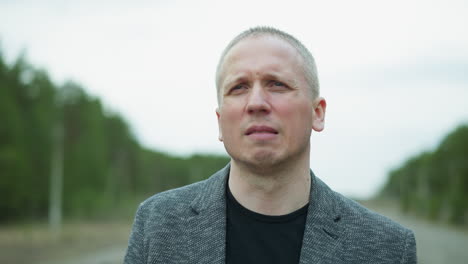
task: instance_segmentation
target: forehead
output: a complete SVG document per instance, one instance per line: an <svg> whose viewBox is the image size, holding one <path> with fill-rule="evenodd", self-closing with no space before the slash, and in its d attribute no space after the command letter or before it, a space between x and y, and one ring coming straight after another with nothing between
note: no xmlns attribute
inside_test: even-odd
<svg viewBox="0 0 468 264"><path fill-rule="evenodd" d="M297 68L302 68L303 62L302 58L295 48L290 43L285 40L275 36L265 35L261 35L259 36L250 36L234 45L226 54L224 58L220 73L220 83L222 84L225 76L243 72L244 71L253 71L257 73L268 72L272 73L277 72L296 72L294 73L302 75L303 71Z"/></svg>

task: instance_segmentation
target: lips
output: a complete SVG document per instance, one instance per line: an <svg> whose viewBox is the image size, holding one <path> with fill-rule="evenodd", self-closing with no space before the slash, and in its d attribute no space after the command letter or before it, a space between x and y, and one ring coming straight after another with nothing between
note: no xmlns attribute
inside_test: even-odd
<svg viewBox="0 0 468 264"><path fill-rule="evenodd" d="M278 134L278 131L271 127L261 125L263 126L253 126L249 127L245 133L245 135L260 134Z"/></svg>

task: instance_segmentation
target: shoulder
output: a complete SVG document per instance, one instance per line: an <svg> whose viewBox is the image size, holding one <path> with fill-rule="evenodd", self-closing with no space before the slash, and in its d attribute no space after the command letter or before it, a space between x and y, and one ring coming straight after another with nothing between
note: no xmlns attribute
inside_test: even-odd
<svg viewBox="0 0 468 264"><path fill-rule="evenodd" d="M416 263L416 244L414 233L409 229L394 221L363 206L355 201L344 196L330 189L326 184L315 176L315 186L314 191L316 202L316 207L321 209L321 219L324 219L324 228L337 234L336 238L341 246L339 252L336 257L345 261L345 263Z"/></svg>
<svg viewBox="0 0 468 264"><path fill-rule="evenodd" d="M205 180L188 185L179 188L173 189L156 194L141 203L137 211L136 220L148 223L151 225L163 225L166 223L172 225L186 218L198 213L205 208L218 204L224 197L225 184L229 170L229 163L227 166L215 173Z"/></svg>
<svg viewBox="0 0 468 264"><path fill-rule="evenodd" d="M198 214L197 213L201 210L211 205L219 203L224 197L225 184L229 173L230 166L229 164L215 173L205 180L181 187L156 194L146 200L140 204L139 211L143 211L150 215L163 217L169 215L185 217L188 211Z"/></svg>
<svg viewBox="0 0 468 264"><path fill-rule="evenodd" d="M142 202L139 206L135 217L130 236L127 252L125 258L125 263L146 263L153 259L169 259L169 257L177 253L172 250L180 249L184 239L186 239L188 227L191 218L198 213L195 211L200 209L200 204L219 203L218 197L223 193L222 185L226 176L226 167L205 180L185 186L156 194Z"/></svg>
<svg viewBox="0 0 468 264"><path fill-rule="evenodd" d="M347 252L353 252L354 257L363 257L368 258L369 251L375 259L383 260L392 260L399 259L401 263L416 263L416 246L415 237L413 231L385 216L371 210L363 206L355 201L335 192L335 196L341 208L342 216L342 224L346 232L345 241L350 250Z"/></svg>
<svg viewBox="0 0 468 264"><path fill-rule="evenodd" d="M315 185L315 197L311 197L311 199L317 199L319 204L323 207L326 213L338 217L340 223L345 226L347 231L359 230L360 233L365 232L383 236L392 235L398 236L404 233L407 233L409 229L390 219L365 207L357 202L333 190L317 177L314 177Z"/></svg>
<svg viewBox="0 0 468 264"><path fill-rule="evenodd" d="M189 212L192 201L196 199L203 191L206 184L207 180L203 180L192 184L158 193L148 198L140 204L137 213L147 219L157 218L160 219L177 217L181 217Z"/></svg>
<svg viewBox="0 0 468 264"><path fill-rule="evenodd" d="M347 226L351 231L356 229L366 233L371 233L378 236L400 238L409 232L410 230L402 225L387 217L371 210L367 208L355 201L335 192L335 195L340 205L343 215L346 216L344 220Z"/></svg>

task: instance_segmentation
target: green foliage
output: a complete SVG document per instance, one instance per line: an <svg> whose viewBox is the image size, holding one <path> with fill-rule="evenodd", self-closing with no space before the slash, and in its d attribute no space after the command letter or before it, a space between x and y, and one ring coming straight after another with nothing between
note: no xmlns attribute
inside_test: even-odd
<svg viewBox="0 0 468 264"><path fill-rule="evenodd" d="M468 124L460 126L448 135L444 139L435 151L431 152L426 152L410 159L397 169L390 171L388 180L381 193L382 196L396 198L400 201L400 205L404 211L412 211L434 220L439 219L445 219L454 224L463 224L467 223L468 211Z"/></svg>
<svg viewBox="0 0 468 264"><path fill-rule="evenodd" d="M58 147L63 150L63 209L66 217L92 217L110 215L115 215L118 210L128 211L129 201L136 207L135 201L158 192L188 184L206 178L230 162L226 156L195 155L190 157L177 157L144 148L138 142L123 119L118 115L104 110L100 100L87 94L78 84L71 82L58 86L51 82L46 72L32 67L21 57L11 65L7 65L0 52L0 222L45 218L48 213L50 180L53 151ZM63 140L54 137L54 127L63 127Z"/></svg>

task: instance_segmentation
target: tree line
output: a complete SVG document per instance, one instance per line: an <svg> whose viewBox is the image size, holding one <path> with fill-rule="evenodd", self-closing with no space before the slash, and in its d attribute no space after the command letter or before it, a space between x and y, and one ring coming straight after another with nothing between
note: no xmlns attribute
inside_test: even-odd
<svg viewBox="0 0 468 264"><path fill-rule="evenodd" d="M430 219L437 220L448 221L455 224L466 224L468 216L468 123L460 126L446 136L434 151L427 151L420 154L409 159L403 164L389 173L387 182L381 192L381 196L386 197L390 197L398 200L403 211L411 211Z"/></svg>
<svg viewBox="0 0 468 264"><path fill-rule="evenodd" d="M206 178L229 162L228 156L204 155L194 155L190 157L178 157L146 148L139 143L125 120L119 115L105 108L99 99L86 93L80 85L71 81L58 85L52 82L46 71L33 67L21 56L14 62L8 65L0 50L0 223L10 221L46 219L49 213L54 169L62 171L61 190L63 215L70 218L75 217L83 218L106 216L126 209L133 213L137 202L157 192L184 185ZM446 219L453 223L467 223L468 199L468 125L462 125L446 136L434 151L427 151L409 159L405 163L389 172L388 179L379 196L398 200L403 210L415 212L431 219Z"/></svg>
<svg viewBox="0 0 468 264"><path fill-rule="evenodd" d="M219 169L226 165L229 160L227 156L207 155L194 155L190 157L179 157L148 149L141 145L133 134L126 121L119 115L105 108L99 99L86 93L80 85L71 81L58 85L52 82L47 72L31 66L22 55L13 63L8 64L0 51L0 223L25 220L47 219L51 196L51 180L54 169L62 174L60 183L61 206L64 217L77 217L84 218L105 216L130 206L132 211L137 208L135 202L158 192L190 183L206 178Z"/></svg>

